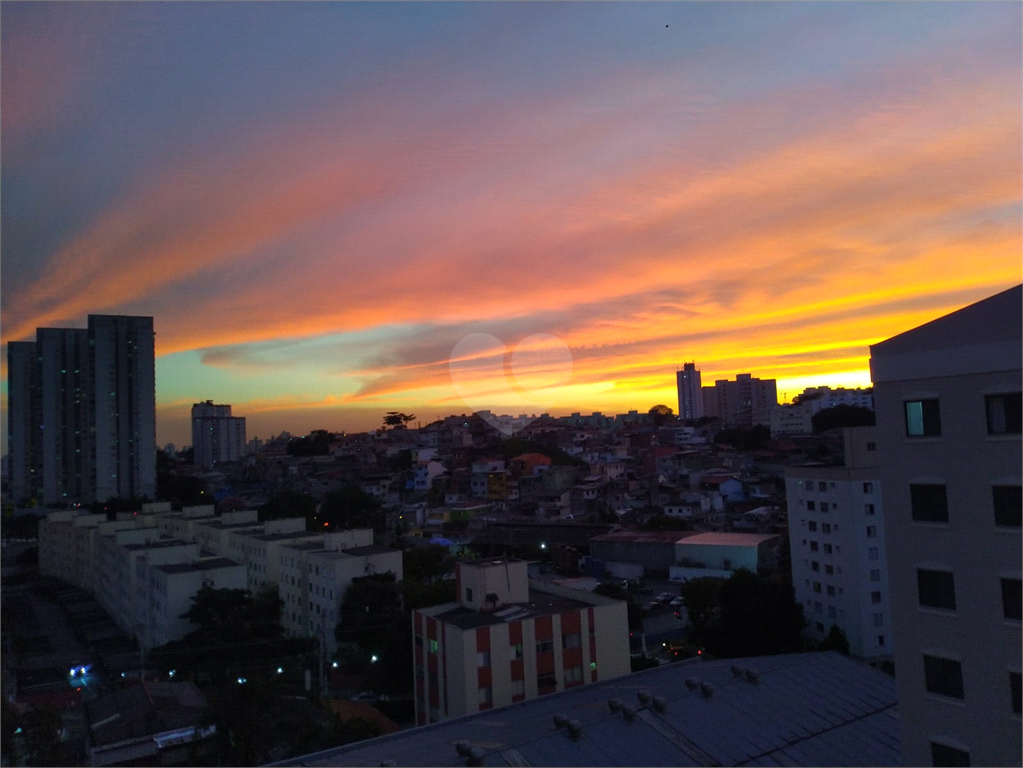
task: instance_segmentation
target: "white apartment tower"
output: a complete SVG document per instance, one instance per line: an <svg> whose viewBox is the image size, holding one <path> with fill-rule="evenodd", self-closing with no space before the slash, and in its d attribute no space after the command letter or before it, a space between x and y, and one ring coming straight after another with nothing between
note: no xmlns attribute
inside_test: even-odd
<svg viewBox="0 0 1023 768"><path fill-rule="evenodd" d="M907 765L1021 765L1021 749L1021 464L1021 401L1023 301L1020 285L870 347L888 553L903 759Z"/></svg>
<svg viewBox="0 0 1023 768"><path fill-rule="evenodd" d="M695 362L684 364L683 369L677 372L678 414L681 419L692 420L702 418L704 414L703 397L700 372L695 366Z"/></svg>
<svg viewBox="0 0 1023 768"><path fill-rule="evenodd" d="M802 604L808 623L807 634L816 641L822 641L835 625L846 634L852 655L869 660L891 658L893 646L883 512L874 426L844 429L845 466L787 467L785 475L793 585L797 601Z"/></svg>
<svg viewBox="0 0 1023 768"><path fill-rule="evenodd" d="M192 405L192 443L194 455L193 460L196 466L209 468L220 462L238 461L246 454L246 433L244 417L235 417L231 415L231 405L215 404L210 400Z"/></svg>
<svg viewBox="0 0 1023 768"><path fill-rule="evenodd" d="M87 329L38 328L35 342L13 342L8 345L8 434L12 465L12 494L15 501L33 497L46 503L103 501L112 497L155 497L155 368L153 322L151 317L89 315Z"/></svg>

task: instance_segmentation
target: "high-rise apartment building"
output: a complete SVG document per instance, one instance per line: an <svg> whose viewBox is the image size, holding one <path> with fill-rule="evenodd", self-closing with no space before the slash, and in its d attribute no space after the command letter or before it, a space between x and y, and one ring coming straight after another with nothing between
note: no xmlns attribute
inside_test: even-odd
<svg viewBox="0 0 1023 768"><path fill-rule="evenodd" d="M867 659L891 658L893 646L883 512L876 445L876 427L859 427L843 429L845 462L843 466L822 466L788 467L785 472L793 585L797 602L801 604L808 623L807 634L818 642L824 640L834 625L842 630L847 637L852 655Z"/></svg>
<svg viewBox="0 0 1023 768"><path fill-rule="evenodd" d="M210 400L192 405L192 435L193 461L196 466L209 468L221 462L237 461L245 455L246 449L245 418L231 416L231 405L215 404Z"/></svg>
<svg viewBox="0 0 1023 768"><path fill-rule="evenodd" d="M903 758L906 765L1021 765L1021 508L1021 378L1023 374L1023 290L1018 286L870 347L888 555Z"/></svg>
<svg viewBox="0 0 1023 768"><path fill-rule="evenodd" d="M102 501L114 497L153 497L155 493L155 371L153 322L151 317L89 315L87 329L38 328L35 342L11 342L8 347L9 400L8 404L9 448L12 458L12 492L14 499L39 498L45 503Z"/></svg>
<svg viewBox="0 0 1023 768"><path fill-rule="evenodd" d="M500 558L456 563L457 602L413 611L416 723L420 725L456 717L631 673L626 603L591 593L528 580L526 561Z"/></svg>
<svg viewBox="0 0 1023 768"><path fill-rule="evenodd" d="M717 380L713 386L702 387L704 414L721 420L724 424L734 427L750 427L756 424L770 425L770 412L778 406L776 380L772 379L761 380L748 373L737 374L735 381Z"/></svg>
<svg viewBox="0 0 1023 768"><path fill-rule="evenodd" d="M704 409L700 371L695 366L695 362L684 364L683 369L677 372L678 412L680 418L686 420L695 420L703 417Z"/></svg>

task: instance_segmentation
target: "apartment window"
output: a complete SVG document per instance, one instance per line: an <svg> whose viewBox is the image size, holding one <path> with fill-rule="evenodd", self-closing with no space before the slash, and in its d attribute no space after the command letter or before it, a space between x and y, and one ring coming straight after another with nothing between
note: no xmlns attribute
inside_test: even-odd
<svg viewBox="0 0 1023 768"><path fill-rule="evenodd" d="M437 639L429 639L429 648L428 650L430 654L436 654L439 649L439 645Z"/></svg>
<svg viewBox="0 0 1023 768"><path fill-rule="evenodd" d="M829 618L833 619L837 618L837 611L835 606L828 606L828 614Z"/></svg>
<svg viewBox="0 0 1023 768"><path fill-rule="evenodd" d="M830 508L828 503L826 502L822 502L820 506L820 511L824 512L828 512Z"/></svg>
<svg viewBox="0 0 1023 768"><path fill-rule="evenodd" d="M573 683L581 682L583 678L583 668L579 666L564 669L564 681L566 686Z"/></svg>
<svg viewBox="0 0 1023 768"><path fill-rule="evenodd" d="M580 632L568 635L562 635L562 643L563 649L576 648L581 647L581 637Z"/></svg>
<svg viewBox="0 0 1023 768"><path fill-rule="evenodd" d="M818 491L821 492L826 492L827 490L827 483L823 481L819 481L821 482L818 482Z"/></svg>
<svg viewBox="0 0 1023 768"><path fill-rule="evenodd" d="M927 522L948 522L947 490L945 484L910 484L910 494L912 518L914 521Z"/></svg>
<svg viewBox="0 0 1023 768"><path fill-rule="evenodd" d="M970 758L968 752L942 743L932 741L931 745L932 765L951 768L965 767L970 766Z"/></svg>
<svg viewBox="0 0 1023 768"><path fill-rule="evenodd" d="M875 561L879 559L879 548L875 547L870 547L872 548L868 548L868 560ZM869 535L869 528L868 530L868 537Z"/></svg>
<svg viewBox="0 0 1023 768"><path fill-rule="evenodd" d="M548 639L537 642L536 647L536 652L539 656L539 654L553 651L553 639Z"/></svg>
<svg viewBox="0 0 1023 768"><path fill-rule="evenodd" d="M880 570L870 570L870 581L875 582L880 582Z"/></svg>
<svg viewBox="0 0 1023 768"><path fill-rule="evenodd" d="M863 493L868 494L873 493L873 482L864 482L862 487L863 489Z"/></svg>
<svg viewBox="0 0 1023 768"><path fill-rule="evenodd" d="M822 533L826 534L830 534L831 532L831 525L827 523L822 523L821 527L822 531Z"/></svg>
<svg viewBox="0 0 1023 768"><path fill-rule="evenodd" d="M819 547L818 542L814 541L810 541L810 549L815 552L818 551Z"/></svg>
<svg viewBox="0 0 1023 768"><path fill-rule="evenodd" d="M478 688L478 702L481 704L488 704L492 703L492 688L490 687Z"/></svg>
<svg viewBox="0 0 1023 768"><path fill-rule="evenodd" d="M961 669L961 665L959 661L936 656L923 655L924 665L925 687L928 692L964 700L964 692Z"/></svg>
<svg viewBox="0 0 1023 768"><path fill-rule="evenodd" d="M826 565L825 566L825 573L829 575L833 575L834 573L834 568L832 565L828 564Z"/></svg>
<svg viewBox="0 0 1023 768"><path fill-rule="evenodd" d="M823 623L819 622L816 622L816 628L817 632L821 633L824 631L824 627Z"/></svg>
<svg viewBox="0 0 1023 768"><path fill-rule="evenodd" d="M874 604L880 604L882 601L882 593L879 591L873 591L871 594L871 602Z"/></svg>
<svg viewBox="0 0 1023 768"><path fill-rule="evenodd" d="M866 530L866 534L868 538L876 538L877 534L877 530L876 526L867 526Z"/></svg>
<svg viewBox="0 0 1023 768"><path fill-rule="evenodd" d="M523 645L520 643L511 646L511 657L514 659L522 659L523 655Z"/></svg>
<svg viewBox="0 0 1023 768"><path fill-rule="evenodd" d="M1001 585L1003 608L1003 613L1005 618L1020 621L1023 609L1023 593L1021 593L1021 579L1001 579Z"/></svg>
<svg viewBox="0 0 1023 768"><path fill-rule="evenodd" d="M826 591L829 596L835 596L835 587L830 585L826 587Z"/></svg>
<svg viewBox="0 0 1023 768"><path fill-rule="evenodd" d="M814 560L811 564L811 569L815 572L819 572L820 568L819 562L815 561Z"/></svg>
<svg viewBox="0 0 1023 768"><path fill-rule="evenodd" d="M815 511L816 509L816 502L812 500L809 500L806 502L807 510L811 511Z"/></svg>
<svg viewBox="0 0 1023 768"><path fill-rule="evenodd" d="M513 696L521 695L525 695L524 679L515 679L511 681L511 692Z"/></svg>
<svg viewBox="0 0 1023 768"><path fill-rule="evenodd" d="M489 650L487 651L482 651L477 653L477 667L487 667L491 665L491 655Z"/></svg>
<svg viewBox="0 0 1023 768"><path fill-rule="evenodd" d="M941 430L939 404L938 398L922 400L908 401L904 402L906 433L908 437L935 436L941 436Z"/></svg>
<svg viewBox="0 0 1023 768"><path fill-rule="evenodd" d="M1008 486L992 486L995 524L999 526L1020 528L1023 521L1023 493L1020 485L1012 485Z"/></svg>
<svg viewBox="0 0 1023 768"><path fill-rule="evenodd" d="M538 689L543 690L543 689L556 687L556 674L553 672L542 674L537 676L537 685Z"/></svg>
<svg viewBox="0 0 1023 768"><path fill-rule="evenodd" d="M466 597L465 598L466 602L472 602L473 596L472 588L466 587L465 592Z"/></svg>
<svg viewBox="0 0 1023 768"><path fill-rule="evenodd" d="M813 585L813 590L815 593L819 593L822 591L820 582L814 582Z"/></svg>
<svg viewBox="0 0 1023 768"><path fill-rule="evenodd" d="M809 521L808 524L808 530L814 532L816 532L817 529L817 525L815 521Z"/></svg>
<svg viewBox="0 0 1023 768"><path fill-rule="evenodd" d="M831 554L833 550L833 548L831 544L829 544L825 543L823 549L826 554Z"/></svg>
<svg viewBox="0 0 1023 768"><path fill-rule="evenodd" d="M1004 394L985 396L988 434L1020 434L1023 421L1021 410L1021 392Z"/></svg>
<svg viewBox="0 0 1023 768"><path fill-rule="evenodd" d="M867 442L866 446L866 450L869 451L875 451L876 449L876 443L874 442Z"/></svg>
<svg viewBox="0 0 1023 768"><path fill-rule="evenodd" d="M864 511L866 515L875 515L875 504L864 504Z"/></svg>
<svg viewBox="0 0 1023 768"><path fill-rule="evenodd" d="M1021 672L1009 671L1010 692L1013 711L1016 715L1021 714Z"/></svg>
<svg viewBox="0 0 1023 768"><path fill-rule="evenodd" d="M949 571L921 569L917 569L918 593L920 606L951 610L956 610L956 604L953 573Z"/></svg>
<svg viewBox="0 0 1023 768"><path fill-rule="evenodd" d="M822 613L823 611L823 606L821 602L815 600L814 604L814 608L816 613Z"/></svg>
<svg viewBox="0 0 1023 768"><path fill-rule="evenodd" d="M872 616L874 626L878 627L883 626L884 621L883 620L883 613L874 613Z"/></svg>

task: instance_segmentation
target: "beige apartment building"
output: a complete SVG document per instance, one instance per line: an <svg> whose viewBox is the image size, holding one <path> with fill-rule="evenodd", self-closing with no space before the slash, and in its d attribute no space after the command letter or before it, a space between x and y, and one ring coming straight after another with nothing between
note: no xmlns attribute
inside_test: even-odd
<svg viewBox="0 0 1023 768"><path fill-rule="evenodd" d="M502 558L456 563L457 602L413 611L416 723L423 725L521 701L631 673L626 603L594 594L529 580L526 561Z"/></svg>
<svg viewBox="0 0 1023 768"><path fill-rule="evenodd" d="M1020 285L870 347L888 558L903 757L906 765L1019 765L1023 762L1020 705L1021 641L1021 401L1023 304Z"/></svg>

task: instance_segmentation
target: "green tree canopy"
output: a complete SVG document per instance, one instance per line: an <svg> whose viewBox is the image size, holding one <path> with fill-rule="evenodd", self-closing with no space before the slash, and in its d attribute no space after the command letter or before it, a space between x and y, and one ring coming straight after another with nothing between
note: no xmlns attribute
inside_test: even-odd
<svg viewBox="0 0 1023 768"><path fill-rule="evenodd" d="M271 496L265 505L260 508L259 513L260 521L297 517L304 517L309 521L316 513L316 501L311 495L290 490L282 490Z"/></svg>
<svg viewBox="0 0 1023 768"><path fill-rule="evenodd" d="M652 419L654 425L658 426L675 421L673 409L663 404L659 404L652 407L648 412Z"/></svg>
<svg viewBox="0 0 1023 768"><path fill-rule="evenodd" d="M326 493L322 499L318 516L320 523L328 522L331 529L342 529L364 527L374 527L378 521L377 515L382 505L377 499L361 490L357 485L347 483L337 490Z"/></svg>
<svg viewBox="0 0 1023 768"><path fill-rule="evenodd" d="M416 582L432 582L443 577L454 567L455 559L449 552L447 547L437 544L412 547L403 551L403 573L405 581Z"/></svg>
<svg viewBox="0 0 1023 768"><path fill-rule="evenodd" d="M875 424L875 411L859 406L852 406L843 404L819 411L813 415L811 420L814 433L818 434L834 428L846 427L871 426Z"/></svg>

